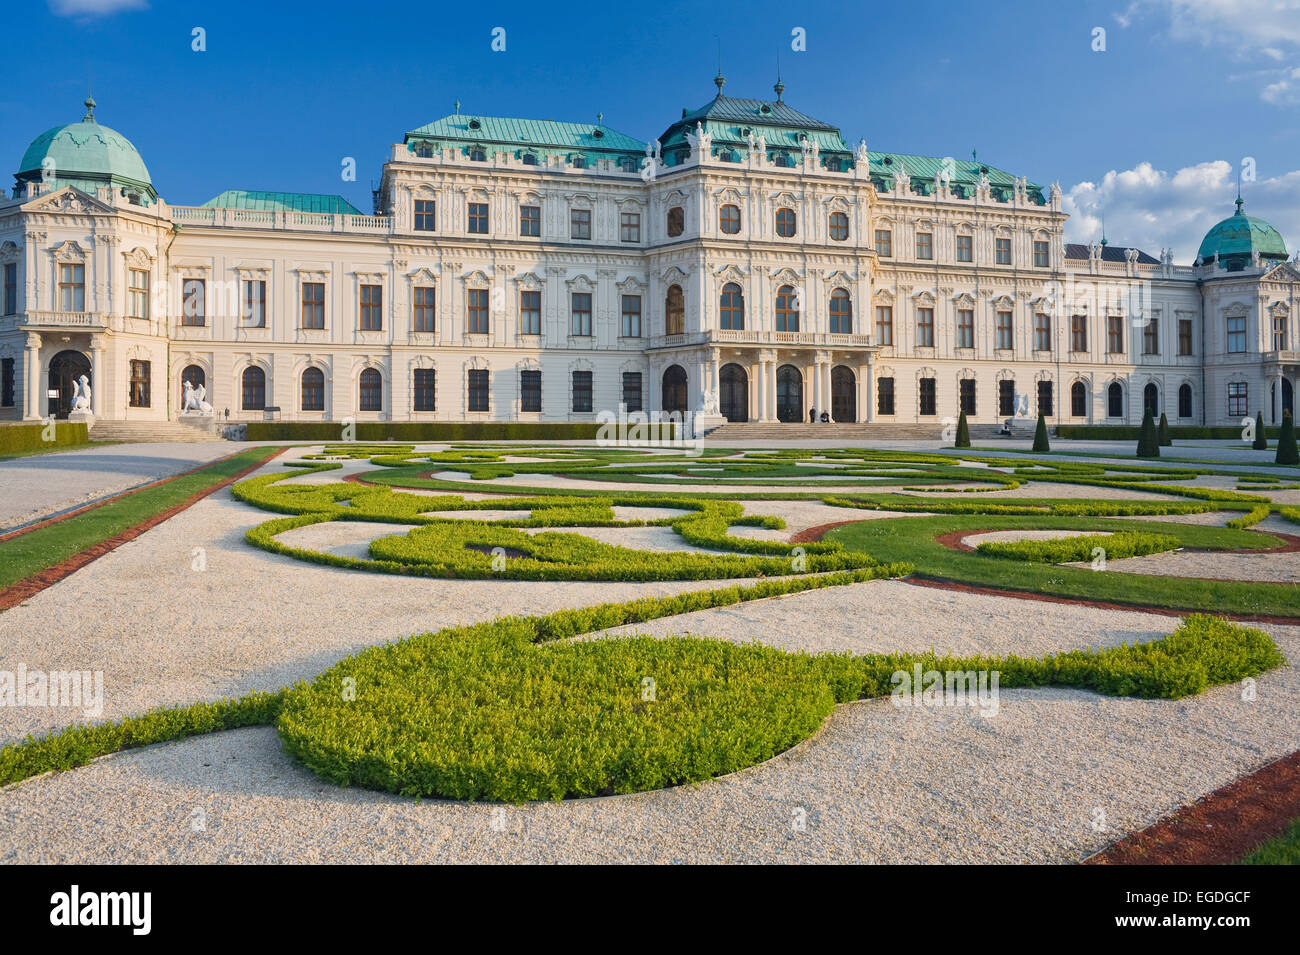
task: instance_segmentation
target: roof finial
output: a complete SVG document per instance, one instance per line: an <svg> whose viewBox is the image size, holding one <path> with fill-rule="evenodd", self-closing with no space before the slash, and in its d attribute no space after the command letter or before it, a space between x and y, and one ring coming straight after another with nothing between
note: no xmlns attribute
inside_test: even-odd
<svg viewBox="0 0 1300 955"><path fill-rule="evenodd" d="M83 103L87 111L83 118L82 122L95 122L93 111L96 105L97 105L91 94L91 84L88 80L88 94Z"/></svg>
<svg viewBox="0 0 1300 955"><path fill-rule="evenodd" d="M781 79L780 64L780 53L778 48L777 57L777 77L776 82L773 88L776 93L778 103L782 102L782 97L785 87Z"/></svg>
<svg viewBox="0 0 1300 955"><path fill-rule="evenodd" d="M1244 203L1241 194L1241 170L1238 168L1237 197L1235 201L1236 207L1236 214L1240 215L1243 214L1242 209Z"/></svg>
<svg viewBox="0 0 1300 955"><path fill-rule="evenodd" d="M718 64L717 73L713 81L717 87L719 97L726 80L721 68L721 45L720 38L715 33L715 39L717 42L717 58Z"/></svg>
<svg viewBox="0 0 1300 955"><path fill-rule="evenodd" d="M454 105L456 115L460 115L461 102L458 98Z"/></svg>
<svg viewBox="0 0 1300 955"><path fill-rule="evenodd" d="M1105 234L1104 207L1101 211L1101 236L1100 245L1104 247L1107 246L1108 242Z"/></svg>

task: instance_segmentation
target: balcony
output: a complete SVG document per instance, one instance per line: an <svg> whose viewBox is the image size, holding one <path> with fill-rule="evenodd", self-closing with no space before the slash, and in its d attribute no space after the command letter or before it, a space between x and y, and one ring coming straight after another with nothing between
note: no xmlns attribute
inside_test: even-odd
<svg viewBox="0 0 1300 955"><path fill-rule="evenodd" d="M1292 365L1300 365L1300 351L1294 350L1281 350L1279 351L1272 351L1263 353L1262 357L1265 364Z"/></svg>
<svg viewBox="0 0 1300 955"><path fill-rule="evenodd" d="M109 327L108 316L98 313L88 312L31 311L14 316L15 326L29 328L46 327L86 329L103 329Z"/></svg>
<svg viewBox="0 0 1300 955"><path fill-rule="evenodd" d="M821 347L866 348L872 346L872 336L864 334L850 334L778 331L753 329L713 329L706 332L707 341L716 343L765 345L770 346L806 346Z"/></svg>

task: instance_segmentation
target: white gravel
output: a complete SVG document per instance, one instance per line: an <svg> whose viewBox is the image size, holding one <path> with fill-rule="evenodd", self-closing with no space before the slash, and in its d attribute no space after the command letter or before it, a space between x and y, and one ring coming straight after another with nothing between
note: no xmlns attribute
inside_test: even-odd
<svg viewBox="0 0 1300 955"><path fill-rule="evenodd" d="M1011 530L969 535L961 539L961 543L972 548L977 547L982 543L1005 543L1019 541L1029 541L1052 540L1082 536L1110 536L1110 532L1086 530L1052 530Z"/></svg>

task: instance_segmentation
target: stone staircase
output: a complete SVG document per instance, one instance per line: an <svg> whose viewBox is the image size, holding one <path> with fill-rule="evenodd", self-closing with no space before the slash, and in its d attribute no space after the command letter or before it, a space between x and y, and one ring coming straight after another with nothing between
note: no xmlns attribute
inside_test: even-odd
<svg viewBox="0 0 1300 955"><path fill-rule="evenodd" d="M789 423L767 422L729 422L707 435L708 439L744 441L798 440L865 441L939 440L941 435L943 424L883 423Z"/></svg>
<svg viewBox="0 0 1300 955"><path fill-rule="evenodd" d="M207 442L221 440L220 435L194 426L173 421L116 421L99 419L90 430L90 440L131 443L178 442L187 443Z"/></svg>

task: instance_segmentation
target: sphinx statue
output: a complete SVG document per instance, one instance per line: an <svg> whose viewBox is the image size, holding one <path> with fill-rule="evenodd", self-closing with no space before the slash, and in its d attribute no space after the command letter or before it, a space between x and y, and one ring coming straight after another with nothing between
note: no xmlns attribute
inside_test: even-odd
<svg viewBox="0 0 1300 955"><path fill-rule="evenodd" d="M92 392L88 377L83 374L73 384L73 393L71 399L71 412L90 413Z"/></svg>

